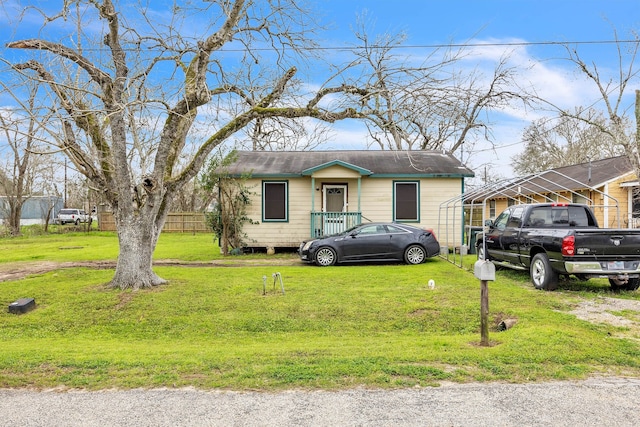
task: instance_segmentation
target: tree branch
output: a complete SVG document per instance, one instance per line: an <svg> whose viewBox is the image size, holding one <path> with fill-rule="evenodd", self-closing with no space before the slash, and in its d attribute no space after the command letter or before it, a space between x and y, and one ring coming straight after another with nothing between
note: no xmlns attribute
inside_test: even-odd
<svg viewBox="0 0 640 427"><path fill-rule="evenodd" d="M31 39L12 42L6 44L7 48L41 50L45 50L64 58L71 60L87 72L94 82L99 84L103 89L110 88L112 81L109 75L93 65L87 58L75 51L59 44L37 39Z"/></svg>

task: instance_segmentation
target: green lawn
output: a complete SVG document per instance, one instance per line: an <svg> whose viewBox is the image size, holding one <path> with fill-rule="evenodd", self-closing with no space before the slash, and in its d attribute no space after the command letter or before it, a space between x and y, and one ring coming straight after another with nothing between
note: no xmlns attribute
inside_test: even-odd
<svg viewBox="0 0 640 427"><path fill-rule="evenodd" d="M567 312L580 299L592 299L602 295L639 300L639 292L611 294L603 281L566 282L558 292L535 291L524 273L498 271L496 282L490 282L490 309L492 326L504 318L517 318L517 324L505 332L490 331L491 347L480 347L480 284L471 273L436 257L417 267L398 264L341 266L321 268L299 264L295 255L222 257L211 235L168 234L161 237L155 258L194 261L230 261L214 267L158 266L156 272L171 283L149 291L116 291L105 287L114 271L88 268L65 268L13 281L0 282L0 302L6 306L20 297L35 297L38 309L21 316L0 311L0 387L74 387L90 389L148 387L183 387L272 390L290 388L403 387L436 385L443 381L533 381L583 378L592 374L640 375L640 339L614 337L620 328L581 321ZM116 260L118 239L113 234L93 232L0 240L1 268L26 262ZM238 263L258 259L278 260L264 266ZM285 289L283 293L271 274L281 272ZM427 284L431 278L436 284L432 291Z"/></svg>

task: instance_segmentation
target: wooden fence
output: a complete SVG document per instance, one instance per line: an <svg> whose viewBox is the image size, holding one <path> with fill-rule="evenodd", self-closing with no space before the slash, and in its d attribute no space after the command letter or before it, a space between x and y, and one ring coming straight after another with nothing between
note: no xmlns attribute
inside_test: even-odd
<svg viewBox="0 0 640 427"><path fill-rule="evenodd" d="M212 230L206 225L204 213L190 212L179 212L177 213L169 213L167 220L162 231L165 232L188 233L189 232L193 233L212 232ZM116 231L115 220L111 212L103 212L98 214L98 225L100 231Z"/></svg>

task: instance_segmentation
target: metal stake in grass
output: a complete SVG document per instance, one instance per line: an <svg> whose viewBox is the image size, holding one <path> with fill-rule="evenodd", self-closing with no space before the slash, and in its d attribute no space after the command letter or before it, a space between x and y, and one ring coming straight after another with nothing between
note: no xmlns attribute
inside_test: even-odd
<svg viewBox="0 0 640 427"><path fill-rule="evenodd" d="M282 294L285 294L285 291L282 277L280 273L278 272L272 274L273 280L274 278L273 287L274 292L275 290L277 280L279 280L281 287ZM266 295L266 284L267 276L263 274L263 295Z"/></svg>
<svg viewBox="0 0 640 427"><path fill-rule="evenodd" d="M282 292L283 296L285 293L283 281L280 273L278 272L274 273L273 272L272 276L274 279L274 289L275 291L276 280L279 279L281 287Z"/></svg>

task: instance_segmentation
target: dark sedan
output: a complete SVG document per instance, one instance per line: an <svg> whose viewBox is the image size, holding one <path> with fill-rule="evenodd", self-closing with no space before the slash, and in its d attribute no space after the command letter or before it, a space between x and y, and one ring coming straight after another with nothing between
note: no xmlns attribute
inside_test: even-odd
<svg viewBox="0 0 640 427"><path fill-rule="evenodd" d="M439 244L433 232L430 230L404 224L388 223L369 223L359 225L338 234L304 242L300 245L299 256L304 261L314 263L320 266L329 266L338 263L374 261L402 261L408 264L420 264L428 258L438 254L440 250Z"/></svg>

